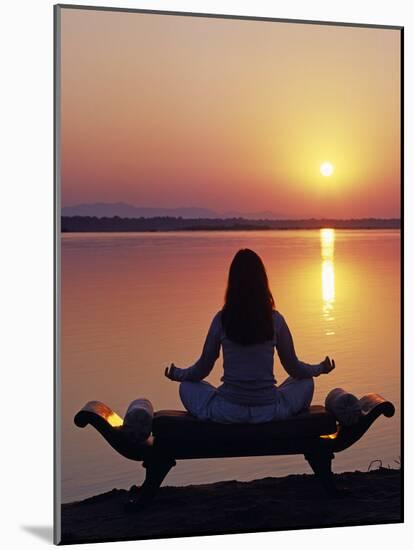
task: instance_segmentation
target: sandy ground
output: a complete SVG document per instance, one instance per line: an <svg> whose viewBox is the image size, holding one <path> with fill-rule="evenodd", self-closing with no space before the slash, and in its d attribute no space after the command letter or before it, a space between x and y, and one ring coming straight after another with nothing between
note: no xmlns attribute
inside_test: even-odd
<svg viewBox="0 0 414 550"><path fill-rule="evenodd" d="M401 474L399 470L381 468L373 471L345 473L336 475L337 486L350 488L347 496L328 498L312 475L294 475L281 478L266 478L249 482L228 481L211 484L176 487L162 487L150 507L133 515L125 514L123 504L127 498L129 491L114 489L109 492L79 502L62 505L62 543L73 543L205 535L228 533L267 531L301 528L384 523L396 523L402 521L401 500Z"/></svg>

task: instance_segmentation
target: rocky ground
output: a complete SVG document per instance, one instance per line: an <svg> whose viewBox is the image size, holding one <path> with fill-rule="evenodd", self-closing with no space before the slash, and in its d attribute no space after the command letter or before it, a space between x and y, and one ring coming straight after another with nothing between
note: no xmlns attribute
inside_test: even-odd
<svg viewBox="0 0 414 550"><path fill-rule="evenodd" d="M126 514L122 507L128 496L128 491L115 489L109 492L78 502L62 505L62 543L73 543L190 536L305 528L401 522L402 518L401 503L401 470L381 468L373 471L336 474L337 485L350 489L346 497L327 497L314 477L310 475L293 475L282 478L268 478L247 482L231 481L181 487L162 487L157 497L148 508L132 514Z"/></svg>

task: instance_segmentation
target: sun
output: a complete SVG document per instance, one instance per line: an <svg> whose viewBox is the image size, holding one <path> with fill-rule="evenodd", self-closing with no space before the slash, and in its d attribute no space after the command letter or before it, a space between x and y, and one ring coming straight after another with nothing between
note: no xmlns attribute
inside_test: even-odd
<svg viewBox="0 0 414 550"><path fill-rule="evenodd" d="M334 167L331 162L325 161L327 162L323 162L320 166L320 172L323 176L328 177L332 175L334 171Z"/></svg>

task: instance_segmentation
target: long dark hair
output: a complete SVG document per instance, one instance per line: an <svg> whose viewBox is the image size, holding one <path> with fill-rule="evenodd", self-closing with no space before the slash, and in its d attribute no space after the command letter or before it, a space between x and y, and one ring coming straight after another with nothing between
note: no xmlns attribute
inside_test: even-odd
<svg viewBox="0 0 414 550"><path fill-rule="evenodd" d="M272 313L275 307L275 302L269 287L266 271L261 258L253 251L249 249L241 249L236 254L230 266L224 306L222 310L222 325L227 338L242 345L250 345L260 343L273 338L273 318Z"/></svg>

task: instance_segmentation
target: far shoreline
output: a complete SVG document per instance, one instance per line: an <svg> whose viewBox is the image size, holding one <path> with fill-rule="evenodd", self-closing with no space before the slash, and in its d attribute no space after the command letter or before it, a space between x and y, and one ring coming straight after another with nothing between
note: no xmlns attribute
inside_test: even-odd
<svg viewBox="0 0 414 550"><path fill-rule="evenodd" d="M62 216L61 221L61 233L151 233L184 232L256 231L319 230L323 229L354 230L401 230L401 220L397 218L382 219L378 218L344 219L316 219L290 220L270 220L266 219L250 220L242 218L215 219L197 218L198 219L175 217L131 218L78 216L68 217Z"/></svg>
<svg viewBox="0 0 414 550"><path fill-rule="evenodd" d="M316 231L322 229L330 229L356 231L360 230L369 231L376 231L380 230L385 231L401 231L401 228L365 227L357 227L349 228L337 227L333 228L323 226L325 227L313 228L254 228L250 229L244 228L231 228L209 229L176 229L154 230L86 230L72 231L62 230L61 235L69 234L92 233L115 234L115 233L136 234L147 234L180 233L200 233L207 232L211 233L228 232L242 232L246 231L251 232L256 231L263 232L278 231L282 232L293 231L301 231L305 232L310 231Z"/></svg>

